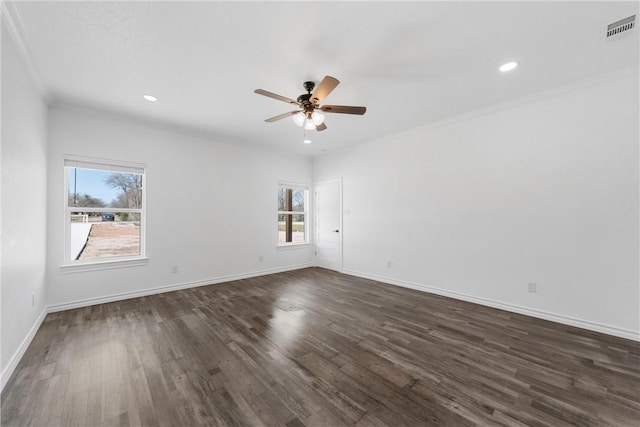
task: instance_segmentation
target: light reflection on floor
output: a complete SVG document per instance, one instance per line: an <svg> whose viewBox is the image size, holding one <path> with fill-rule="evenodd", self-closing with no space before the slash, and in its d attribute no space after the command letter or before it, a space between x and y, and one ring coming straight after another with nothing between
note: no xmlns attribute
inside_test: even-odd
<svg viewBox="0 0 640 427"><path fill-rule="evenodd" d="M273 307L272 317L269 321L270 327L268 333L268 338L280 347L286 349L290 347L303 332L305 328L306 313L303 307L300 303L305 301L296 301L285 294L279 297Z"/></svg>

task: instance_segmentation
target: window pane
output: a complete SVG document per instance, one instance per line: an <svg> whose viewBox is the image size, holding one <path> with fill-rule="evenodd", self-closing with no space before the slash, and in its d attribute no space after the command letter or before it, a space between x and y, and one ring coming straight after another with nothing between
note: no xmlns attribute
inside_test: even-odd
<svg viewBox="0 0 640 427"><path fill-rule="evenodd" d="M134 256L140 255L140 213L122 212L107 212L86 214L80 211L70 213L70 260L84 260L102 258Z"/></svg>
<svg viewBox="0 0 640 427"><path fill-rule="evenodd" d="M305 208L305 198L306 190L292 189L292 211L299 212L304 212Z"/></svg>
<svg viewBox="0 0 640 427"><path fill-rule="evenodd" d="M278 243L282 244L287 243L305 243L305 230L304 215L298 214L278 214Z"/></svg>
<svg viewBox="0 0 640 427"><path fill-rule="evenodd" d="M304 212L305 208L305 202L306 190L300 189L295 189L284 187L280 187L278 191L278 211L287 211Z"/></svg>
<svg viewBox="0 0 640 427"><path fill-rule="evenodd" d="M279 214L278 217L278 243L287 243L287 220L290 216L291 215L285 214Z"/></svg>
<svg viewBox="0 0 640 427"><path fill-rule="evenodd" d="M125 173L72 167L68 167L68 207L104 207L142 209L142 175L130 173Z"/></svg>
<svg viewBox="0 0 640 427"><path fill-rule="evenodd" d="M304 215L293 215L292 234L292 243L305 243L305 228Z"/></svg>
<svg viewBox="0 0 640 427"><path fill-rule="evenodd" d="M278 191L278 211L284 211L285 209L285 189L282 187L280 187Z"/></svg>

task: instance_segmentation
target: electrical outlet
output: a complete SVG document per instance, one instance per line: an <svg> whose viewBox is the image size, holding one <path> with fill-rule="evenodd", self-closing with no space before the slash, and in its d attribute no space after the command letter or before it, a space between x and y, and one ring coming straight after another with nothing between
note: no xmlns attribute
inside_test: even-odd
<svg viewBox="0 0 640 427"><path fill-rule="evenodd" d="M392 267L392 263L391 261L387 261L386 266L388 267L386 268L390 268Z"/></svg>
<svg viewBox="0 0 640 427"><path fill-rule="evenodd" d="M173 267L172 265L172 273L175 274L179 272L179 267L178 265L174 265Z"/></svg>
<svg viewBox="0 0 640 427"><path fill-rule="evenodd" d="M32 293L32 307L35 307L35 293Z"/></svg>
<svg viewBox="0 0 640 427"><path fill-rule="evenodd" d="M259 262L263 262L264 260L263 256L261 255L258 257L259 261Z"/></svg>
<svg viewBox="0 0 640 427"><path fill-rule="evenodd" d="M537 283L535 282L528 282L528 292L532 292L533 293L537 292Z"/></svg>

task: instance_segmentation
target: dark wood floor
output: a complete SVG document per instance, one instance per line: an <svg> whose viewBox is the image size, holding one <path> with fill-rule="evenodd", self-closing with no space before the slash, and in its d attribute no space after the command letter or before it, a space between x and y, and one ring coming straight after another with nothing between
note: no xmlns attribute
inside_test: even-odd
<svg viewBox="0 0 640 427"><path fill-rule="evenodd" d="M640 344L635 342L314 268L49 314L2 394L2 425L166 425L311 426L534 425L544 426L639 425L640 416Z"/></svg>

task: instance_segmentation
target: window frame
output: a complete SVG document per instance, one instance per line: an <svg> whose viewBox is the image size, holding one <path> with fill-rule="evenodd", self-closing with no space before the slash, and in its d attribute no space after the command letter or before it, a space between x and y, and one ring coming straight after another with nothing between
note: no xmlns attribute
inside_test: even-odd
<svg viewBox="0 0 640 427"><path fill-rule="evenodd" d="M282 249L306 246L310 245L310 231L309 226L310 222L309 217L310 186L308 184L288 181L278 181L277 192L276 191L277 196L282 188L296 190L303 190L305 194L304 207L304 211L281 211L279 208L278 200L276 196L276 242L278 249ZM284 214L285 215L302 215L304 219L304 242L280 242L279 235L279 216Z"/></svg>
<svg viewBox="0 0 640 427"><path fill-rule="evenodd" d="M63 161L64 180L63 191L64 195L63 208L63 229L64 237L63 260L61 268L64 272L84 271L117 268L147 264L146 251L146 164L108 159L69 155L65 155ZM70 256L71 246L71 213L80 209L85 212L99 212L138 213L140 217L140 228L139 255L123 256L87 259L88 260L72 260ZM140 174L142 183L141 208L83 207L69 207L69 188L71 175L69 171L74 168L80 168L116 172Z"/></svg>

